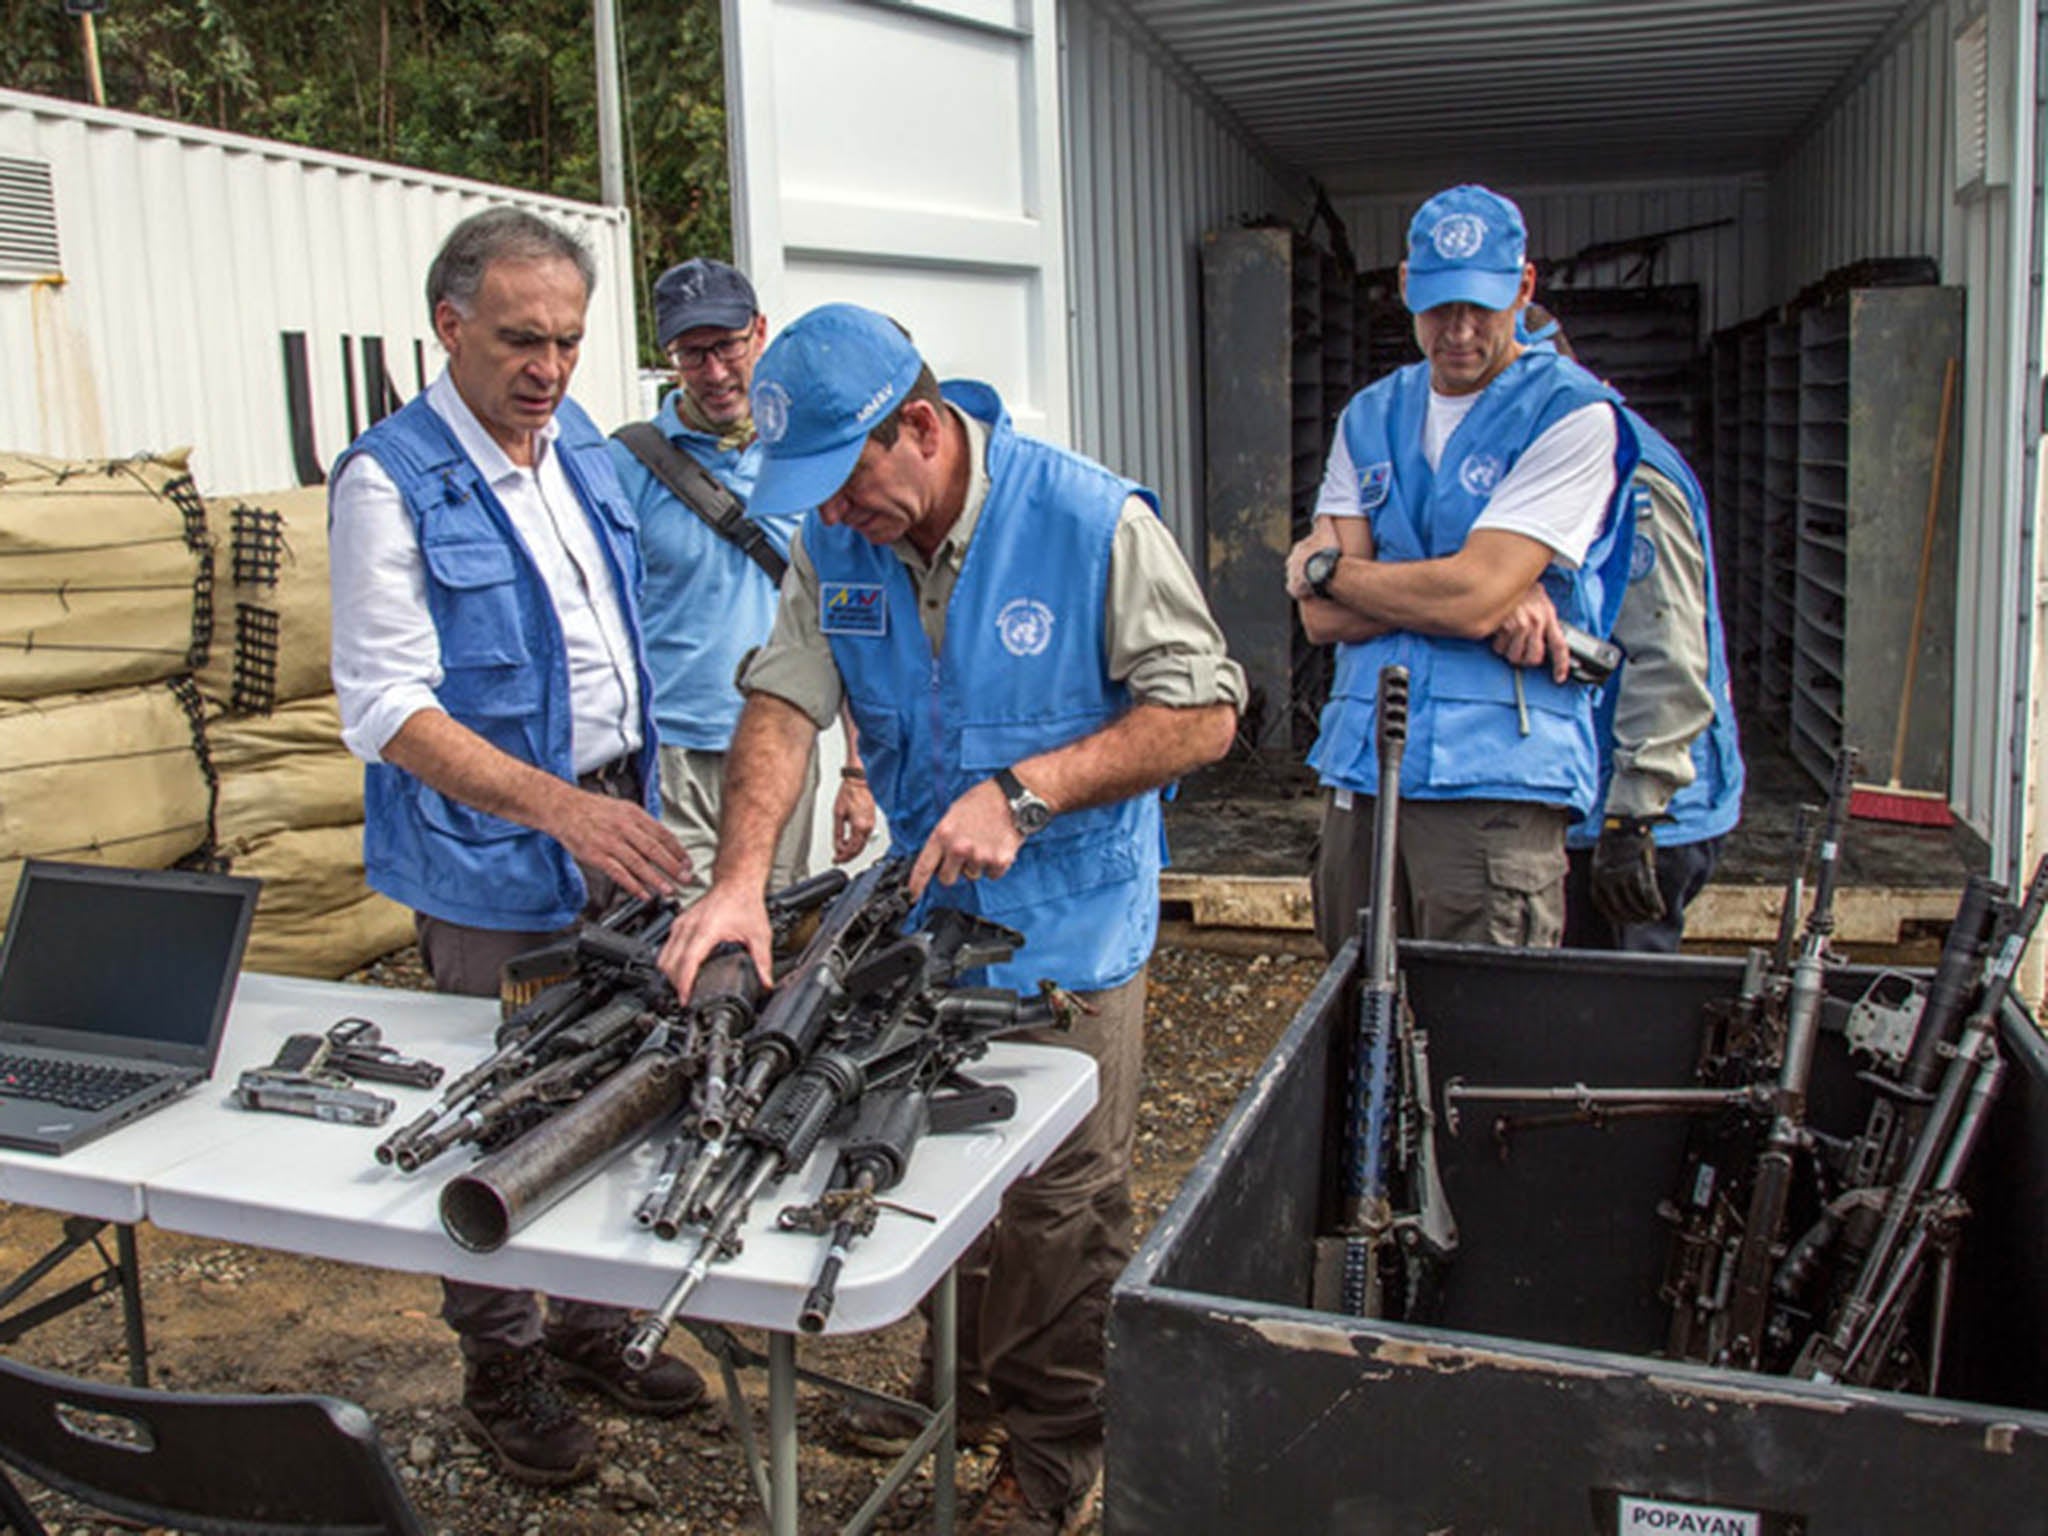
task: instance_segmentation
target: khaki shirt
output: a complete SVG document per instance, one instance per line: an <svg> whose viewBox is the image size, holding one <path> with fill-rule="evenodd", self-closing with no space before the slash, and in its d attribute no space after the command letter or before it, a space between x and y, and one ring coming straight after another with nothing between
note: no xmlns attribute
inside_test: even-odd
<svg viewBox="0 0 2048 1536"><path fill-rule="evenodd" d="M1628 585L1612 636L1629 657L1620 678L1612 729L1614 772L1605 807L1605 815L1651 819L1663 814L1673 796L1695 778L1691 743L1713 723L1715 706L1709 683L1706 559L1683 491L1656 471L1639 467L1636 478L1648 492L1648 512L1637 521L1637 537L1648 538L1654 558L1648 570Z"/></svg>
<svg viewBox="0 0 2048 1536"><path fill-rule="evenodd" d="M1114 534L1105 607L1106 675L1127 685L1136 701L1173 707L1196 707L1226 701L1241 710L1247 697L1243 671L1226 655L1224 638L1166 525L1143 499L1133 496L1124 505ZM822 729L836 717L844 688L819 622L818 579L799 532L793 541L773 632L740 673L742 691L771 693L800 709ZM928 564L907 538L890 546L907 570L917 594L921 624L936 655L944 639L948 603L991 486L986 465L989 432L982 421L948 406L967 428L971 469L964 510Z"/></svg>

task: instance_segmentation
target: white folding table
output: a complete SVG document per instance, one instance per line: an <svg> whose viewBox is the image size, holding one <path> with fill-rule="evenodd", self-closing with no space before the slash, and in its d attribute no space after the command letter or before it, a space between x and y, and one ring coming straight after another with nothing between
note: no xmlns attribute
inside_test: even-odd
<svg viewBox="0 0 2048 1536"><path fill-rule="evenodd" d="M0 1198L117 1222L124 1235L144 1216L162 1229L332 1259L648 1309L659 1304L688 1257L688 1241L664 1242L634 1224L630 1214L654 1176L660 1148L647 1142L624 1154L490 1255L468 1253L444 1234L437 1215L440 1187L472 1159L460 1148L409 1176L373 1161L377 1140L426 1109L435 1091L363 1084L398 1101L385 1128L356 1127L234 1108L228 1096L242 1068L268 1062L289 1033L320 1033L347 1016L370 1018L392 1047L460 1071L487 1051L499 1012L493 1001L245 973L238 987L215 1076L182 1100L59 1160L0 1150ZM952 1512L952 1265L995 1216L1005 1188L1044 1162L1096 1100L1095 1064L1079 1051L998 1042L971 1069L976 1079L1014 1091L1017 1112L1002 1124L922 1141L891 1201L932 1220L884 1210L874 1231L851 1251L827 1332L862 1333L902 1319L936 1286L935 1342L941 1402L909 1462L928 1444L939 1454L935 1482L942 1528ZM830 1177L831 1141L807 1165L758 1203L742 1233L742 1252L716 1266L691 1300L687 1322L752 1326L769 1331L770 1457L762 1491L775 1533L796 1531L794 1332L798 1310L824 1256L824 1239L775 1228L781 1206L815 1199ZM900 1466L854 1523L870 1519L911 1466ZM130 1349L140 1350L139 1312L131 1321ZM132 1238L123 1243L133 1283ZM720 1355L730 1388L733 1359Z"/></svg>

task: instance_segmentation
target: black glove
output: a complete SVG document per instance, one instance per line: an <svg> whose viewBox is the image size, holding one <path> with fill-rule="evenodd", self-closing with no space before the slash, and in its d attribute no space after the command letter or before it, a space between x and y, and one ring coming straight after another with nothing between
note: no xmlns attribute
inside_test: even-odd
<svg viewBox="0 0 2048 1536"><path fill-rule="evenodd" d="M1607 817L1593 851L1589 871L1590 894L1595 907L1616 927L1652 922L1665 916L1666 907L1657 882L1652 824L1641 818Z"/></svg>

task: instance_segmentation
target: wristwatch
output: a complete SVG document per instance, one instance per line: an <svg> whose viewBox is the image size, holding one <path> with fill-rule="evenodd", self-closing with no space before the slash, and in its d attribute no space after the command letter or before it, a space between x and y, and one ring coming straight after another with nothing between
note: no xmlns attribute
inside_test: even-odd
<svg viewBox="0 0 2048 1536"><path fill-rule="evenodd" d="M995 774L994 780L1007 799L1014 824L1020 835L1027 838L1043 829L1054 816L1048 803L1023 784L1010 769L1006 768Z"/></svg>
<svg viewBox="0 0 2048 1536"><path fill-rule="evenodd" d="M1309 589L1316 597L1326 599L1330 597L1329 588L1341 556L1341 551L1335 547L1324 547L1313 552L1305 559L1302 569L1304 579Z"/></svg>

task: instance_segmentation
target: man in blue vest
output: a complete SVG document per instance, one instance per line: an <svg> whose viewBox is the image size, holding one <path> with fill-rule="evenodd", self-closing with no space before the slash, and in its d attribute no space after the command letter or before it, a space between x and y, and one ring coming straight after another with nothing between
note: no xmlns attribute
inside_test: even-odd
<svg viewBox="0 0 2048 1536"><path fill-rule="evenodd" d="M1288 555L1287 581L1310 639L1339 646L1332 691L1310 759L1328 792L1313 881L1318 935L1332 952L1351 929L1367 892L1377 768L1374 716L1377 674L1388 663L1408 667L1412 705L1402 776L1396 926L1406 936L1548 948L1563 935L1566 826L1593 805L1596 779L1591 687L1571 681L1563 623L1604 637L1621 597L1631 536L1625 490L1638 453L1613 391L1558 355L1523 349L1514 328L1536 282L1519 209L1485 187L1458 186L1429 199L1412 220L1401 284L1424 358L1357 394L1340 417L1311 534Z"/></svg>
<svg viewBox="0 0 2048 1536"><path fill-rule="evenodd" d="M582 337L595 264L574 236L522 210L498 207L463 220L433 260L426 286L431 322L448 358L446 371L420 396L364 433L335 465L329 496L334 678L346 744L366 762L364 855L369 884L414 909L422 955L440 991L496 996L504 960L557 938L620 892L668 892L689 870L682 848L652 813L654 735L634 601L640 570L633 525L601 435L566 393ZM532 1294L444 1280L444 1317L459 1335L466 1366L462 1419L510 1476L536 1484L574 1481L595 1469L596 1436L559 1398L556 1380L598 1391L636 1412L678 1414L704 1396L697 1373L670 1359L635 1373L622 1364L623 1310L555 1299L545 1321Z"/></svg>
<svg viewBox="0 0 2048 1536"><path fill-rule="evenodd" d="M1575 822L1568 837L1566 946L1676 954L1683 937L1686 908L1711 879L1723 837L1739 822L1745 775L1729 684L1705 491L1676 447L1632 410L1627 411L1642 451L1634 482L1636 515L1627 589L1612 634L1628 658L1600 694L1595 715L1601 759L1596 812ZM1556 318L1532 304L1524 316L1525 341L1576 357Z"/></svg>
<svg viewBox="0 0 2048 1536"><path fill-rule="evenodd" d="M657 338L677 378L651 423L636 424L613 434L612 461L638 524L645 575L640 607L658 727L662 816L691 857L693 889L707 881L715 850L725 757L742 703L735 681L740 661L769 634L790 542L802 508L770 518L750 514L748 505L761 458L747 395L768 327L746 275L724 262L696 257L663 271L654 286ZM857 853L874 830L874 809L852 741L833 805L834 854L843 860ZM806 873L815 786L815 757L812 774L778 845L771 887L788 885Z"/></svg>
<svg viewBox="0 0 2048 1536"><path fill-rule="evenodd" d="M1110 1286L1131 1252L1130 1165L1140 1082L1145 971L1156 933L1161 840L1157 787L1228 750L1245 685L1149 492L1076 455L1017 434L993 389L961 380L939 387L906 334L884 315L831 304L801 317L770 345L756 373L753 403L765 449L755 508L807 507L773 634L741 679L748 696L729 763L726 805L712 888L673 930L661 963L680 990L716 943L739 940L766 966L768 931L762 900L774 838L798 791L803 753L845 700L857 725L872 787L918 896L982 913L1027 935L1026 951L975 979L1026 990L1045 976L1084 996L1094 1012L1046 1042L1089 1050L1100 1072L1098 1105L1040 1171L1012 1187L982 1248L962 1266L962 1374L982 1377L1008 1437L1002 1465L969 1528L975 1534L1071 1531L1090 1516L1102 1466L1103 1330Z"/></svg>

